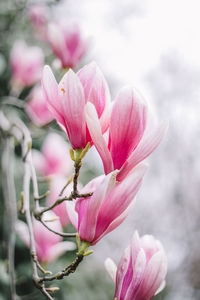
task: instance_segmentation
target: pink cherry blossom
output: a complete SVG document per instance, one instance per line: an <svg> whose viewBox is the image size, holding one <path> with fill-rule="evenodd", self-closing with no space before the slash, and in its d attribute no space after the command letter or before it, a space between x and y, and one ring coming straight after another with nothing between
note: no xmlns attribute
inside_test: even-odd
<svg viewBox="0 0 200 300"><path fill-rule="evenodd" d="M116 286L114 298L118 300L151 300L156 293L160 292L164 288L165 284L164 280L166 276L167 270L167 261L165 253L163 248L160 242L150 235L144 235L141 239L136 231L132 239L131 243L129 247L125 249L124 253L121 258L120 262L117 269L111 259L107 259L105 263L106 267L112 278L116 284Z"/></svg>
<svg viewBox="0 0 200 300"><path fill-rule="evenodd" d="M77 23L71 21L61 20L61 21L50 23L48 27L48 42L52 49L54 53L61 61L63 68L75 68L80 61L87 51L88 47L88 42L82 38L81 32L79 27Z"/></svg>
<svg viewBox="0 0 200 300"><path fill-rule="evenodd" d="M109 134L107 142L101 131L100 125L95 108L91 103L87 103L85 107L85 114L89 131L93 142L102 159L104 167L105 175L116 169L120 170L117 176L117 180L119 181L123 180L132 169L154 151L161 141L166 130L167 126L166 122L161 123L159 126L155 126L152 121L147 105L141 95L134 89L130 87L126 87L120 91L113 105L109 127Z"/></svg>
<svg viewBox="0 0 200 300"><path fill-rule="evenodd" d="M38 221L34 218L33 225L33 229L36 247L37 256L40 262L50 262L54 260L59 256L65 252L73 250L76 248L75 244L71 242L62 242L62 237L50 231L46 227ZM42 220L44 221L49 228L58 232L62 232L62 228L59 220L56 220L56 216L53 212L47 211L49 212L44 213ZM28 228L26 224L21 221L17 222L16 230L20 237L29 248L30 242Z"/></svg>
<svg viewBox="0 0 200 300"><path fill-rule="evenodd" d="M38 47L34 46L35 47L28 47L25 43L24 41L16 41L12 49L10 59L12 73L11 84L13 88L17 89L21 89L27 86L31 86L37 82L41 79L42 70L43 66L43 61L44 59L42 50Z"/></svg>
<svg viewBox="0 0 200 300"><path fill-rule="evenodd" d="M93 194L91 197L79 199L75 202L67 201L68 214L74 227L76 228L82 241L87 241L94 245L105 235L112 231L122 223L128 214L133 203L133 199L135 196L141 185L142 179L146 170L146 165L139 164L121 183L116 181L117 170L105 176L103 175L98 177L89 182L80 193L85 193L92 192Z"/></svg>
<svg viewBox="0 0 200 300"><path fill-rule="evenodd" d="M103 133L107 130L109 122L110 102L110 96L107 84L102 73L96 64L93 62L83 67L76 75L71 69L64 75L59 84L58 85L51 70L47 65L44 69L42 81L43 87L49 107L49 108L61 127L66 131L71 144L74 149L80 148L84 148L91 139L86 123L84 111L85 104L89 102L93 104L97 113L99 119L101 131Z"/></svg>
<svg viewBox="0 0 200 300"><path fill-rule="evenodd" d="M29 96L29 100L27 104L26 105L26 110L31 120L38 126L43 126L47 124L53 120L53 117L47 106L45 95L43 93L43 89L39 86L35 86L37 87L34 87Z"/></svg>
<svg viewBox="0 0 200 300"><path fill-rule="evenodd" d="M69 153L69 147L66 141L58 134L54 133L49 133L44 142L42 147L41 152L40 152L36 150L33 151L33 161L36 168L42 175L47 176L56 174L69 175L70 172L72 168L72 162Z"/></svg>
<svg viewBox="0 0 200 300"><path fill-rule="evenodd" d="M50 187L50 193L48 197L47 202L48 206L52 205L56 200L59 196L59 194L64 186L66 185L67 181L67 179L58 175L51 180ZM58 216L63 227L67 225L70 222L65 202L63 202L54 208L53 209L54 213ZM72 190L72 186L71 184L65 189L64 194L65 196L69 196Z"/></svg>

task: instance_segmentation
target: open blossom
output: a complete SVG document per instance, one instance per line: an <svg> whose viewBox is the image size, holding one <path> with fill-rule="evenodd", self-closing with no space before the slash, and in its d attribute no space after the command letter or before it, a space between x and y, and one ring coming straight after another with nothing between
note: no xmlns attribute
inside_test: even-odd
<svg viewBox="0 0 200 300"><path fill-rule="evenodd" d="M46 99L45 94L44 96L43 89L39 86L35 86L37 87L34 87L29 96L29 100L26 105L26 110L30 118L35 124L39 126L43 126L47 124L53 120L53 118L52 114L49 110L47 106Z"/></svg>
<svg viewBox="0 0 200 300"><path fill-rule="evenodd" d="M63 188L66 184L67 183L67 179L65 177L57 175L51 180L50 187L50 193L48 197L47 202L48 206L52 205L59 197L59 194ZM54 213L58 216L63 227L67 225L70 222L65 202L62 202L62 203L53 208ZM65 195L69 196L72 190L72 186L71 184L66 187L66 188L63 195Z"/></svg>
<svg viewBox="0 0 200 300"><path fill-rule="evenodd" d="M49 107L53 115L61 127L66 131L71 144L74 149L80 148L84 148L91 139L86 123L84 108L87 102L93 103L99 119L101 131L103 133L107 130L109 121L110 103L110 94L106 82L102 73L96 64L93 62L80 69L76 75L71 69L64 75L59 84L58 85L51 70L47 65L44 69L42 81L43 87Z"/></svg>
<svg viewBox="0 0 200 300"><path fill-rule="evenodd" d="M114 263L111 259L107 259L105 263L107 269L116 285L115 293L114 298L118 300L151 300L156 293L160 292L164 288L165 284L164 280L167 272L167 261L165 253L163 248L160 242L150 235L144 235L141 239L136 231L132 239L131 243L129 247L125 249L124 253L121 258L120 262L117 268Z"/></svg>
<svg viewBox="0 0 200 300"><path fill-rule="evenodd" d="M161 141L166 130L167 126L166 122L161 123L159 126L155 126L152 121L148 108L143 98L136 90L131 87L124 87L119 93L113 105L109 127L109 136L106 140L101 131L99 121L94 107L91 103L87 103L85 107L85 112L88 128L94 144L101 157L104 166L105 174L106 174L118 168L120 171L117 176L117 180L119 181L123 180L134 167L152 153Z"/></svg>
<svg viewBox="0 0 200 300"><path fill-rule="evenodd" d="M33 151L33 161L36 168L42 175L47 176L57 174L68 175L70 172L72 168L72 162L69 153L69 147L65 140L58 134L54 133L49 133L51 134L48 134L44 142L42 147L41 152L40 152L36 150Z"/></svg>
<svg viewBox="0 0 200 300"><path fill-rule="evenodd" d="M54 53L61 61L63 68L73 68L77 66L77 65L85 54L87 50L88 46L88 42L82 38L81 34L80 29L77 23L63 20L54 23L50 23L48 27L48 32L47 36L48 42L52 49Z"/></svg>
<svg viewBox="0 0 200 300"><path fill-rule="evenodd" d="M73 250L76 248L75 244L71 242L62 242L62 237L50 231L46 227L34 218L33 225L33 231L35 240L37 256L40 262L50 262L54 260L59 256L65 252ZM62 228L59 220L56 220L56 216L53 212L47 211L49 212L44 213L42 220L46 223L47 226L53 230L58 232L62 232ZM29 248L30 244L29 234L27 225L23 221L18 221L16 226L16 230L22 240Z"/></svg>
<svg viewBox="0 0 200 300"><path fill-rule="evenodd" d="M10 59L12 73L12 77L11 82L12 86L20 89L24 87L33 85L41 79L42 70L43 66L43 61L44 59L42 50L38 47L34 46L35 47L28 47L25 43L24 41L16 41L12 49Z"/></svg>
<svg viewBox="0 0 200 300"><path fill-rule="evenodd" d="M76 228L82 241L89 242L94 245L104 236L120 225L124 220L128 214L132 206L134 197L139 189L147 166L140 164L120 183L116 181L117 170L107 175L103 175L96 178L89 182L80 193L86 193L93 192L92 196L87 198L80 198L75 202L67 201L68 214L74 227Z"/></svg>

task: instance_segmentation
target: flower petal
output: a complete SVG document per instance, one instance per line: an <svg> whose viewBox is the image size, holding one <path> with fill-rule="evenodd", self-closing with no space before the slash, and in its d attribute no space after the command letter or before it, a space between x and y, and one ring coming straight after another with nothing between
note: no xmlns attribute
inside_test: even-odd
<svg viewBox="0 0 200 300"><path fill-rule="evenodd" d="M107 258L104 263L104 265L111 278L114 282L115 284L116 280L116 277L117 267L113 260L109 258Z"/></svg>
<svg viewBox="0 0 200 300"><path fill-rule="evenodd" d="M118 181L122 181L133 168L139 163L152 153L158 146L162 140L165 134L168 127L168 122L164 121L160 124L160 125L155 128L153 128L148 125L147 126L143 136L140 142L137 147L121 168L117 178Z"/></svg>
<svg viewBox="0 0 200 300"><path fill-rule="evenodd" d="M79 79L75 73L70 69L63 77L60 82L58 88L59 97L59 101L62 103L63 115L65 122L69 139L74 149L79 148L84 148L86 145L86 125L84 113L85 100L83 88Z"/></svg>
<svg viewBox="0 0 200 300"><path fill-rule="evenodd" d="M146 125L146 107L143 99L141 95L134 89L130 87L126 87L121 90L118 95L115 101L111 115L110 126L111 152L112 157L114 166L114 169L120 169L121 167L136 147L141 139Z"/></svg>
<svg viewBox="0 0 200 300"><path fill-rule="evenodd" d="M65 126L65 123L62 114L62 107L58 97L58 85L52 72L50 67L46 65L43 70L42 79L42 85L45 97L46 97L48 107L51 112L56 120Z"/></svg>
<svg viewBox="0 0 200 300"><path fill-rule="evenodd" d="M93 103L96 109L99 118L100 118L107 104L110 103L110 95L108 87L105 79L101 71L95 62L91 62L91 63L83 67L77 74L82 84L84 89L85 97L86 101L89 102Z"/></svg>
<svg viewBox="0 0 200 300"><path fill-rule="evenodd" d="M105 174L106 174L110 173L113 169L113 165L112 158L105 141L101 131L101 129L97 113L95 108L93 104L89 102L85 105L85 113L87 125L93 142L98 152L101 157L104 167Z"/></svg>

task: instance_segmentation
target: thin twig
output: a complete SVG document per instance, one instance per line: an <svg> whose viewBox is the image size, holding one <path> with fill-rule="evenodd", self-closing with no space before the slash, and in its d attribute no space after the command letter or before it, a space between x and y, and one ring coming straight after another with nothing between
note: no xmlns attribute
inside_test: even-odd
<svg viewBox="0 0 200 300"><path fill-rule="evenodd" d="M75 259L71 264L61 271L55 274L55 275L44 277L40 279L40 282L56 280L59 280L66 276L70 275L70 274L75 272L78 266L82 261L84 256L82 255L78 255Z"/></svg>
<svg viewBox="0 0 200 300"><path fill-rule="evenodd" d="M58 232L52 229L47 225L46 224L41 218L39 220L43 225L45 227L50 231L62 237L76 237L76 233L68 233Z"/></svg>

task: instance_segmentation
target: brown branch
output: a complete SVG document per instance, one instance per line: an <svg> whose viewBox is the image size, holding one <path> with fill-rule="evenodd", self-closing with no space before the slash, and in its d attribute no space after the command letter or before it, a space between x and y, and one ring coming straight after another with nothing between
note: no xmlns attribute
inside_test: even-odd
<svg viewBox="0 0 200 300"><path fill-rule="evenodd" d="M78 255L75 259L71 264L61 271L52 276L45 277L41 278L39 282L49 281L56 280L54 279L59 280L60 280L64 277L70 275L70 274L75 272L79 264L82 262L84 255Z"/></svg>

